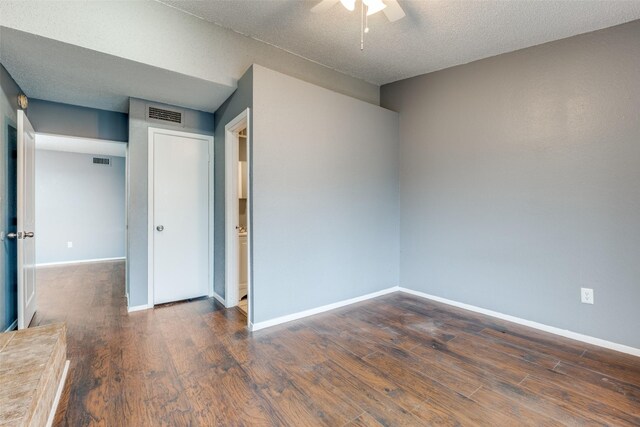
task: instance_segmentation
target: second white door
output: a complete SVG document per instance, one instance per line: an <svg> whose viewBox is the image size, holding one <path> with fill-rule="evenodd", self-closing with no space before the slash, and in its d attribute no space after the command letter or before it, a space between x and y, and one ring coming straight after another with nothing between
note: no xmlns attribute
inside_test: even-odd
<svg viewBox="0 0 640 427"><path fill-rule="evenodd" d="M152 220L152 260L153 304L159 304L209 295L210 269L210 223L211 219L209 197L210 187L209 164L211 137L157 129L149 129L152 169L150 191L153 191Z"/></svg>

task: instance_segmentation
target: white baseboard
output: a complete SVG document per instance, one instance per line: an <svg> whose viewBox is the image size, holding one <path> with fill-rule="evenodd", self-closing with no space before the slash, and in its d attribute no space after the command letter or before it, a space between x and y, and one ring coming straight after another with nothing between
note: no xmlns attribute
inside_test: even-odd
<svg viewBox="0 0 640 427"><path fill-rule="evenodd" d="M399 286L395 286L383 290L357 297L322 306L292 314L279 317L269 320L250 324L250 331L256 331L295 320L310 316L338 308L391 293L399 290Z"/></svg>
<svg viewBox="0 0 640 427"><path fill-rule="evenodd" d="M153 308L154 307L146 304L145 304L143 305L142 305L130 307L127 308L128 313L145 310Z"/></svg>
<svg viewBox="0 0 640 427"><path fill-rule="evenodd" d="M226 307L226 303L225 299L221 297L218 293L214 292L213 291L213 296L215 299Z"/></svg>
<svg viewBox="0 0 640 427"><path fill-rule="evenodd" d="M3 332L8 332L12 331L17 328L18 319L17 321L17 319Z"/></svg>
<svg viewBox="0 0 640 427"><path fill-rule="evenodd" d="M65 261L61 262L41 263L36 264L36 267L61 266L66 265L70 265L90 263L110 262L113 261L122 261L127 259L124 257L116 257L112 258L107 258L89 259L83 260Z"/></svg>
<svg viewBox="0 0 640 427"><path fill-rule="evenodd" d="M402 287L398 287L399 291L427 299L486 315L554 334L579 341L640 357L640 349L621 344L616 343L563 329L520 318L468 304L455 301Z"/></svg>
<svg viewBox="0 0 640 427"><path fill-rule="evenodd" d="M53 423L57 409L64 387L68 373L70 362L69 360L66 360L60 382L56 391L56 394L46 423L46 427L51 427Z"/></svg>

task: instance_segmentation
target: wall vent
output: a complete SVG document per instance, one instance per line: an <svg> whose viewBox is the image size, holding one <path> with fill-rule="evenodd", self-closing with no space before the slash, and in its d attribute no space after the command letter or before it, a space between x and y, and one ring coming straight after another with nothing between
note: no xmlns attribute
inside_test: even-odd
<svg viewBox="0 0 640 427"><path fill-rule="evenodd" d="M169 110L151 106L148 106L148 118L172 123L177 124L182 124L182 112Z"/></svg>
<svg viewBox="0 0 640 427"><path fill-rule="evenodd" d="M110 158L107 158L93 157L93 164L110 166Z"/></svg>

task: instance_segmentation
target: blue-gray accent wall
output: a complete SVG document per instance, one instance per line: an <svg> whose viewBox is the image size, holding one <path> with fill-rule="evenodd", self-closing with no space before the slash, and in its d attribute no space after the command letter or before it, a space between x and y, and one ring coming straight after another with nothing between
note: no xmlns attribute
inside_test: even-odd
<svg viewBox="0 0 640 427"><path fill-rule="evenodd" d="M9 188L12 181L8 174L12 170L9 166L10 159L9 148L9 140L10 136L9 125L15 130L17 117L17 96L22 92L20 88L2 65L0 63L0 124L2 128L0 132L0 199L1 203L0 216L0 226L5 233L16 225L11 224L16 211L11 212L8 204L10 192L16 190ZM6 239L1 241L2 245L0 249L0 278L2 285L0 292L0 332L4 332L17 318L17 276L15 270L15 261L14 257L15 249L10 246L17 244L14 241ZM16 210L14 205L11 210Z"/></svg>
<svg viewBox="0 0 640 427"><path fill-rule="evenodd" d="M41 133L99 139L123 142L128 142L128 115L124 113L103 110L54 102L35 99L30 99L27 114L36 132Z"/></svg>

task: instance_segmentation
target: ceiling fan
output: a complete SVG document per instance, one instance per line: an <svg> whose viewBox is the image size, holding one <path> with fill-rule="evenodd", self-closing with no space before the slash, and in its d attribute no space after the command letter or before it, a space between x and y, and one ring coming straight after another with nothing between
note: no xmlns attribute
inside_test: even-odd
<svg viewBox="0 0 640 427"><path fill-rule="evenodd" d="M380 11L384 13L390 22L396 21L404 17L405 13L397 0L363 0L362 4L367 7L367 15L371 15ZM350 11L355 11L356 0L322 0L310 10L315 13L324 12L338 3L342 3L345 8Z"/></svg>
<svg viewBox="0 0 640 427"><path fill-rule="evenodd" d="M405 13L401 6L399 5L397 0L322 0L310 10L315 13L320 13L326 11L338 3L340 3L350 12L355 10L357 1L361 7L361 28L360 51L364 50L364 35L369 32L368 22L368 16L382 11L390 22L394 22L404 17Z"/></svg>

